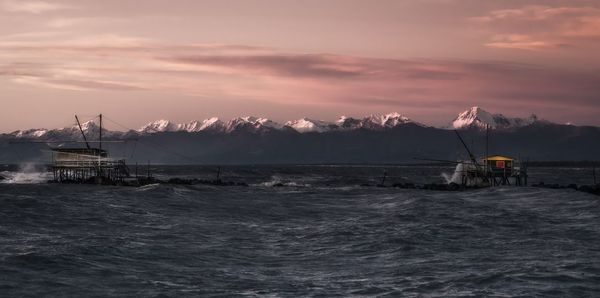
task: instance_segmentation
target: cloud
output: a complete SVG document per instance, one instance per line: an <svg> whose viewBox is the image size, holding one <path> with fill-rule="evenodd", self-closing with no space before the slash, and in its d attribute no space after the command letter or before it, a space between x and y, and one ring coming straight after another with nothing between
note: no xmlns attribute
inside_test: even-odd
<svg viewBox="0 0 600 298"><path fill-rule="evenodd" d="M20 74L13 79L13 81L22 84L45 87L49 88L66 90L81 91L99 90L118 91L136 91L147 90L144 88L129 84L120 83L120 82L86 80L66 79L57 79L37 76L29 74L29 75Z"/></svg>
<svg viewBox="0 0 600 298"><path fill-rule="evenodd" d="M281 104L320 105L325 104L361 106L401 107L414 105L444 107L451 103L467 106L474 102L486 106L517 108L524 105L542 105L559 109L576 105L600 112L598 105L600 90L600 72L575 71L536 65L496 61L437 59L386 59L315 53L291 53L277 49L248 45L162 43L145 39L113 35L101 35L59 42L42 39L0 39L0 76L15 83L41 88L93 92L97 90L120 92L136 92L142 90L196 97L270 101ZM503 41L507 47L538 48L559 46L540 43L528 36L498 37L493 46L500 47Z"/></svg>
<svg viewBox="0 0 600 298"><path fill-rule="evenodd" d="M534 40L531 36L520 34L509 34L507 35L498 35L493 38L493 41L486 43L485 46L495 48L507 48L529 50L535 50L554 49L565 48L570 46L564 43L559 43L540 40Z"/></svg>
<svg viewBox="0 0 600 298"><path fill-rule="evenodd" d="M578 18L586 16L597 16L600 12L600 8L590 7L553 7L537 5L528 5L520 8L510 9L494 10L488 13L487 15L473 18L473 20L484 22L489 22L507 20L512 21L516 20L533 21L540 21L559 18Z"/></svg>
<svg viewBox="0 0 600 298"><path fill-rule="evenodd" d="M25 1L7 0L0 3L0 9L10 12L22 12L26 13L39 14L47 12L72 8L73 7L61 4L42 1Z"/></svg>
<svg viewBox="0 0 600 298"><path fill-rule="evenodd" d="M484 44L488 47L533 50L543 50L567 48L580 46L591 39L600 39L600 8L584 6L580 7L563 6L555 7L536 5L528 5L520 8L497 10L492 11L485 15L470 19L487 30L492 36L492 40Z"/></svg>
<svg viewBox="0 0 600 298"><path fill-rule="evenodd" d="M336 60L334 56L322 55L292 55L272 54L270 55L236 56L213 55L195 56L187 56L168 58L163 59L166 61L190 65L211 66L215 66L232 69L238 69L246 72L277 76L287 76L317 78L344 78L358 76L362 74L359 68L351 63L346 63Z"/></svg>
<svg viewBox="0 0 600 298"><path fill-rule="evenodd" d="M253 55L221 55L173 56L175 57L160 58L165 61L177 64L191 66L198 66L201 70L205 67L214 67L234 72L258 74L271 76L290 77L300 79L344 79L377 78L398 79L403 78L417 80L457 80L461 75L438 65L430 65L407 60L362 58L349 56L326 54L288 54L274 52L276 53Z"/></svg>

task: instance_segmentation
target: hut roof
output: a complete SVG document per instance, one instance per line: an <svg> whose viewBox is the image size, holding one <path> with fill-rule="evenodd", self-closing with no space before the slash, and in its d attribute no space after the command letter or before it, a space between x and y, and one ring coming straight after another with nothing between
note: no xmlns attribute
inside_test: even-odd
<svg viewBox="0 0 600 298"><path fill-rule="evenodd" d="M106 150L101 149L97 148L53 148L52 151L56 152L72 154L86 155L99 156L106 156L107 154Z"/></svg>
<svg viewBox="0 0 600 298"><path fill-rule="evenodd" d="M483 160L490 161L512 161L515 159L513 158L501 155L489 155L491 156L484 157Z"/></svg>

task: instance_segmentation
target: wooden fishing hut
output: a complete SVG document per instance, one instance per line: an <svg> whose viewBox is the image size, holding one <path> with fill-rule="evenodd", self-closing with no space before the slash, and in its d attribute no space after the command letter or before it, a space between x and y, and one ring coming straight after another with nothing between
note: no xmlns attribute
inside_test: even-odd
<svg viewBox="0 0 600 298"><path fill-rule="evenodd" d="M98 142L98 148L92 148L84 132L77 116L75 116L77 123L85 144L86 148L74 147L61 147L51 149L52 153L52 161L53 182L60 183L83 183L106 184L118 184L123 182L126 178L130 177L129 170L124 160L113 159L109 157L108 152L102 148L102 115L99 115L100 129Z"/></svg>
<svg viewBox="0 0 600 298"><path fill-rule="evenodd" d="M470 185L495 186L504 185L527 186L527 164L522 164L514 158L502 155L488 155L489 148L489 126L486 125L486 154L484 157L477 159L464 141L456 129L455 133L469 155L470 161L462 162L461 184L464 186Z"/></svg>
<svg viewBox="0 0 600 298"><path fill-rule="evenodd" d="M511 185L511 180L513 180L515 186L523 186L527 185L527 177L526 168L523 167L518 160L507 156L499 155L492 155L481 158L482 164L484 164L486 175L490 184L493 186L502 185Z"/></svg>

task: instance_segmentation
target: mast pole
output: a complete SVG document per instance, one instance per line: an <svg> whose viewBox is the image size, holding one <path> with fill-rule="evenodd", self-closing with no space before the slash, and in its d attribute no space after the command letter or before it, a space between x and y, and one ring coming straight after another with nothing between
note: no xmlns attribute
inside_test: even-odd
<svg viewBox="0 0 600 298"><path fill-rule="evenodd" d="M469 155L470 158L475 167L476 171L476 175L478 178L479 174L483 174L482 171L482 169L477 161L476 157L473 154L459 133L458 130L454 130L461 143L462 143L466 150ZM485 181L489 181L486 175L484 173L484 177Z"/></svg>
<svg viewBox="0 0 600 298"><path fill-rule="evenodd" d="M488 161L489 155L489 124L486 124L486 155L485 160L486 158L486 163L485 167L486 175L488 175L489 169L489 159Z"/></svg>
<svg viewBox="0 0 600 298"><path fill-rule="evenodd" d="M100 128L99 135L99 149L102 150L102 114L100 114L99 117Z"/></svg>
<svg viewBox="0 0 600 298"><path fill-rule="evenodd" d="M478 164L475 157L472 153L468 146L467 145L462 138L457 130L454 130L454 131L458 137L460 141L466 150L469 155L470 158L473 163L477 166L478 166Z"/></svg>
<svg viewBox="0 0 600 298"><path fill-rule="evenodd" d="M77 115L75 115L75 118L76 120L81 133L86 144L87 149L91 149L84 132L83 130L80 122Z"/></svg>

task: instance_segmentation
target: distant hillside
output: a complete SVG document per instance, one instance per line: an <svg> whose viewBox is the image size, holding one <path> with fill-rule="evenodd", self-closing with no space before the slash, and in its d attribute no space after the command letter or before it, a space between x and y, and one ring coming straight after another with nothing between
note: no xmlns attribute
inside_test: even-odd
<svg viewBox="0 0 600 298"><path fill-rule="evenodd" d="M347 130L333 129L302 133L293 128L263 129L251 129L246 125L244 129L232 130L226 133L218 130L201 130L196 132L180 131L168 131L142 134L134 133L106 134L106 140L129 140L122 144L105 144L112 156L126 157L130 162L174 164L256 164L381 163L395 163L416 162L414 158L426 158L454 160L467 157L453 130L430 127L404 120L396 124L375 129L365 126ZM520 158L528 158L533 161L556 161L597 160L600 152L600 128L561 125L544 122L536 122L508 130L494 130L490 136L490 153L504 154ZM0 135L0 163L10 163L32 161L49 161L48 144L13 143L30 140L44 140L38 136L25 138L10 134ZM485 132L475 129L467 129L460 133L475 153L482 156L485 152ZM312 126L305 121L299 126L304 127ZM52 142L52 146L61 145Z"/></svg>

